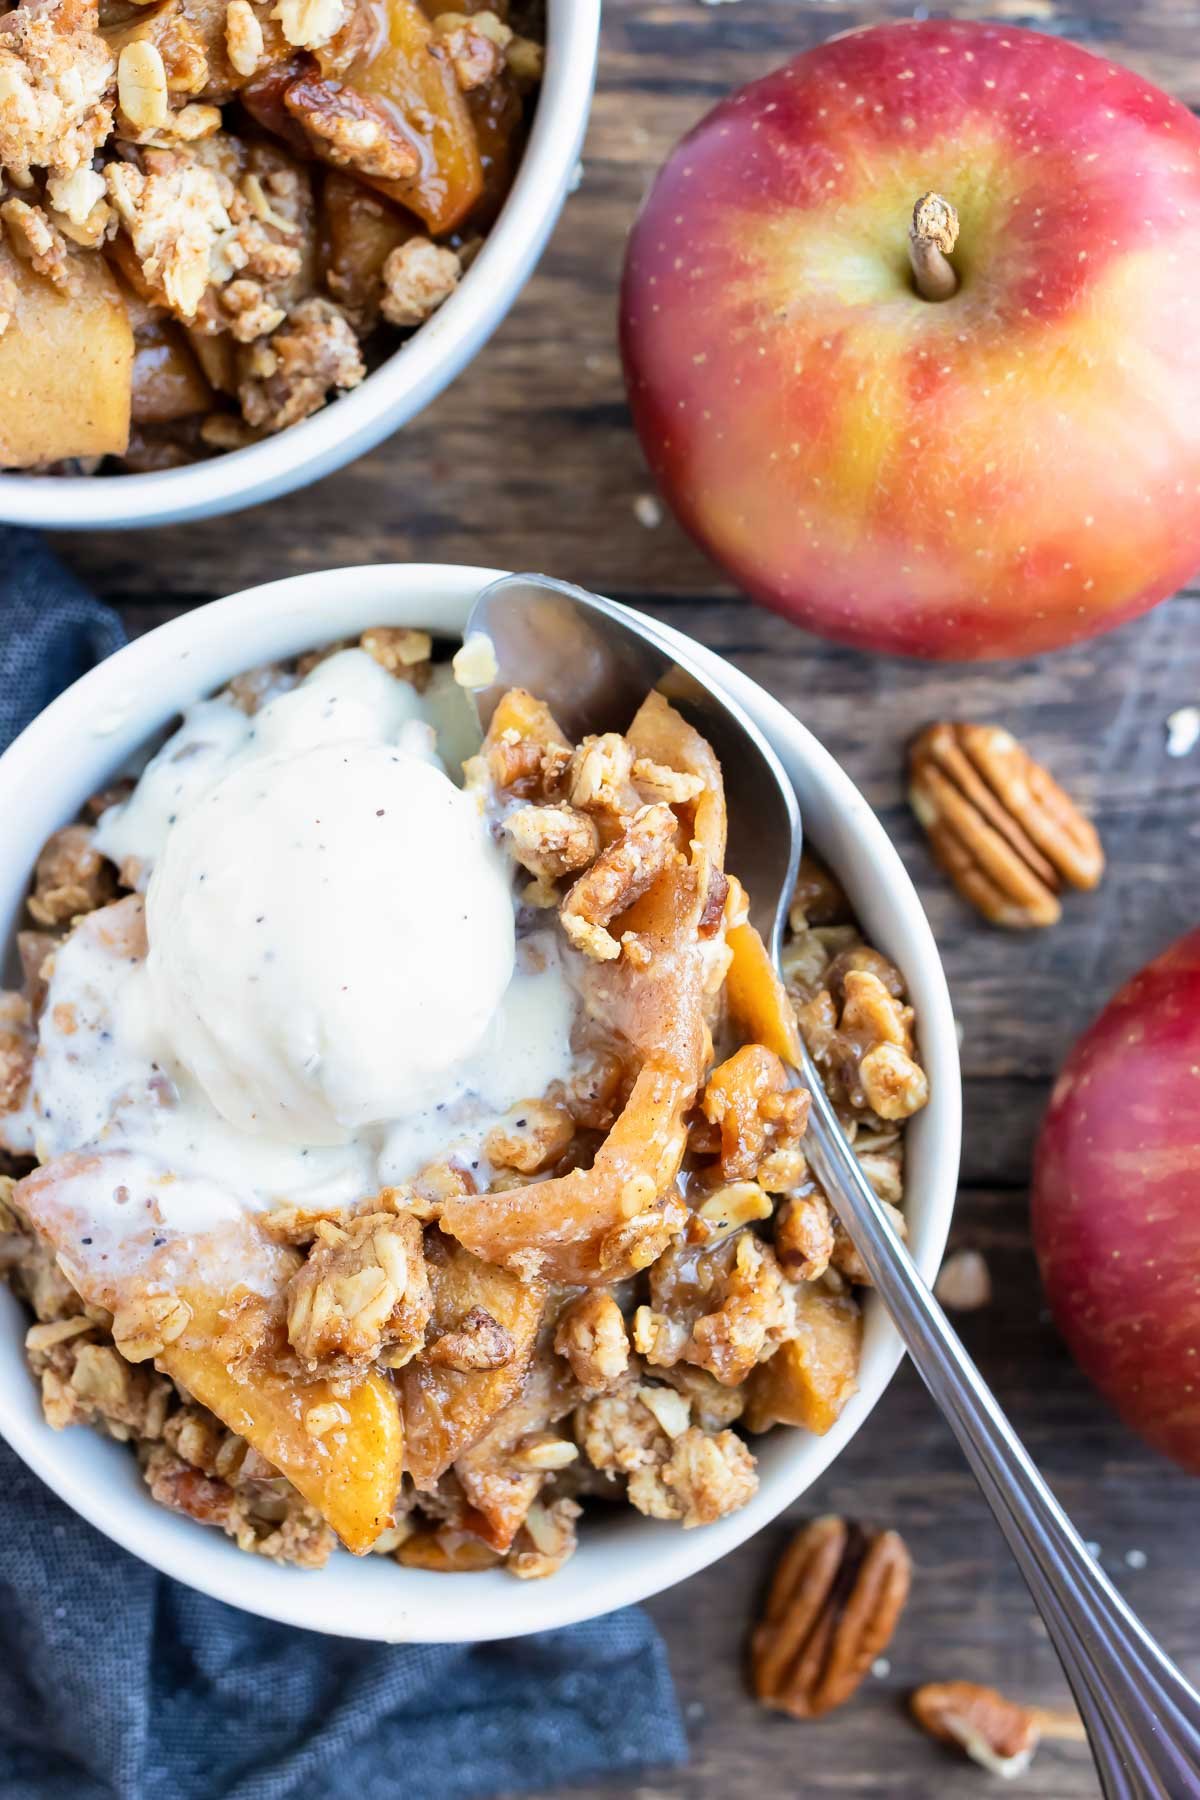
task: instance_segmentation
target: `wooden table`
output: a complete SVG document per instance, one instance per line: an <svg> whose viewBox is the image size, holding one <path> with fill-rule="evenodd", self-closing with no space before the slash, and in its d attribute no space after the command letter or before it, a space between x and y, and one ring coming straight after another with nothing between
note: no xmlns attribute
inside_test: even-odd
<svg viewBox="0 0 1200 1800"><path fill-rule="evenodd" d="M600 85L579 187L537 275L497 337L451 391L393 442L319 486L233 519L136 535L94 533L61 540L63 556L121 609L134 633L208 597L295 571L386 559L445 560L543 568L646 607L725 654L793 708L841 760L881 815L919 885L941 945L963 1032L967 1137L953 1242L983 1251L996 1289L991 1307L962 1319L964 1338L1103 1565L1194 1680L1200 1677L1200 1527L1194 1487L1122 1431L1075 1372L1044 1313L1026 1227L1030 1147L1054 1071L1076 1033L1116 984L1184 929L1200 912L1200 757L1167 759L1163 719L1175 707L1200 699L1200 589L1093 644L1034 661L967 669L918 666L831 648L743 602L668 520L654 524L647 477L628 421L614 340L615 291L625 231L651 174L674 140L723 92L836 30L915 11L897 0L855 6L820 0L607 0ZM919 1681L963 1675L1048 1704L1067 1698L1054 1654L949 1434L907 1366L853 1444L795 1510L797 1519L831 1509L900 1528L917 1560L914 1593L888 1661L848 1709L812 1726L765 1715L745 1695L741 1667L746 1625L788 1520L652 1605L668 1641L693 1748L690 1769L586 1792L708 1797L984 1795L990 1778L925 1741L905 1720L903 1695ZM903 801L902 751L909 732L934 716L1003 720L1093 809L1108 850L1111 871L1096 896L1073 898L1058 929L1029 938L993 934L967 914L934 871ZM995 0L929 9L1054 29L1120 57L1193 104L1200 104L1199 14L1189 0ZM1043 1749L1019 1791L1068 1800L1098 1791L1086 1752Z"/></svg>

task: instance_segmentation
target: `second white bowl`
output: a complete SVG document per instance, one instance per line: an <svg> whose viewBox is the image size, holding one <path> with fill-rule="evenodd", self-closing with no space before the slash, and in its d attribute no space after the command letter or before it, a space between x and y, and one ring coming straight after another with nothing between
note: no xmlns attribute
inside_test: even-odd
<svg viewBox="0 0 1200 1800"><path fill-rule="evenodd" d="M586 127L595 76L600 23L600 0L548 0L546 66L533 126L513 187L478 257L449 301L355 390L340 397L303 422L247 448L158 473L90 477L0 474L0 521L63 530L130 528L173 523L236 511L313 482L368 451L427 406L473 358L510 309L541 254L571 185Z"/></svg>

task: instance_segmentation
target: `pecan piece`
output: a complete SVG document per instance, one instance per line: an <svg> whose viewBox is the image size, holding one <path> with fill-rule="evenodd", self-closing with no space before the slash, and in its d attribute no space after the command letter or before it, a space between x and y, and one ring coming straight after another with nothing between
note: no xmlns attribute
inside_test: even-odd
<svg viewBox="0 0 1200 1800"><path fill-rule="evenodd" d="M419 151L389 112L371 98L346 85L313 77L302 77L291 84L284 93L284 106L302 127L315 152L336 167L349 167L361 176L392 180L409 180L418 173L420 165Z"/></svg>
<svg viewBox="0 0 1200 1800"><path fill-rule="evenodd" d="M752 1636L751 1663L755 1692L761 1703L800 1718L814 1718L842 1705L853 1695L874 1660L888 1646L908 1595L912 1564L904 1540L893 1530L869 1536L858 1526L831 1514L812 1521L793 1539L778 1565L770 1587L763 1619Z"/></svg>
<svg viewBox="0 0 1200 1800"><path fill-rule="evenodd" d="M466 1312L456 1328L438 1337L426 1351L426 1362L463 1372L498 1369L510 1363L517 1352L511 1333L484 1307L475 1305Z"/></svg>
<svg viewBox="0 0 1200 1800"><path fill-rule="evenodd" d="M968 1756L993 1773L1012 1779L1025 1771L1042 1737L1085 1743L1087 1736L1077 1713L1023 1705L1008 1699L992 1688L965 1681L926 1684L911 1695L910 1706L915 1721L934 1739L959 1746Z"/></svg>
<svg viewBox="0 0 1200 1800"><path fill-rule="evenodd" d="M555 1353L565 1357L586 1396L599 1395L617 1386L628 1370L629 1346L624 1319L619 1306L610 1293L604 1290L589 1290L567 1305L559 1317L554 1342Z"/></svg>
<svg viewBox="0 0 1200 1800"><path fill-rule="evenodd" d="M587 871L572 886L561 905L559 915L569 942L596 961L615 960L621 953L621 943L606 929L613 919L646 893L674 856L677 821L670 807L662 803L641 808L627 821L621 836L608 845Z"/></svg>
<svg viewBox="0 0 1200 1800"><path fill-rule="evenodd" d="M599 834L593 818L567 805L531 805L516 808L504 819L502 829L506 833L515 859L541 882L551 884L562 876L587 867L597 856L600 846Z"/></svg>
<svg viewBox="0 0 1200 1800"><path fill-rule="evenodd" d="M745 1044L710 1073L701 1102L705 1119L720 1130L719 1172L726 1184L754 1180L776 1192L788 1188L803 1175L801 1159L787 1169L783 1181L773 1181L771 1165L782 1152L794 1152L806 1128L810 1097L806 1089L789 1087L788 1073L777 1053L760 1044Z"/></svg>
<svg viewBox="0 0 1200 1800"><path fill-rule="evenodd" d="M1080 889L1094 889L1103 874L1105 856L1094 828L1059 785L1005 729L950 721L929 726L911 744L909 799L916 817L928 833L933 854L961 894L991 923L1016 929L1055 924L1060 916L1059 891L1063 882Z"/></svg>

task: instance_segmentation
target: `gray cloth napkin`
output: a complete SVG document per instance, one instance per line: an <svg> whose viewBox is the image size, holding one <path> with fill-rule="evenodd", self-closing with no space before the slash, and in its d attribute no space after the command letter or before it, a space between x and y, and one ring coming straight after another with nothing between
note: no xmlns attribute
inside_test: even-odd
<svg viewBox="0 0 1200 1800"><path fill-rule="evenodd" d="M68 1509L0 1441L0 1795L5 1800L276 1800L352 1796L358 1800L441 1800L550 1789L590 1776L684 1761L686 1743L661 1641L645 1614L629 1609L577 1627L484 1647L382 1646L273 1625L185 1589L114 1546ZM67 574L33 533L0 529L0 749L67 684L124 641L120 621ZM380 1566L380 1582L404 1578L394 1567Z"/></svg>

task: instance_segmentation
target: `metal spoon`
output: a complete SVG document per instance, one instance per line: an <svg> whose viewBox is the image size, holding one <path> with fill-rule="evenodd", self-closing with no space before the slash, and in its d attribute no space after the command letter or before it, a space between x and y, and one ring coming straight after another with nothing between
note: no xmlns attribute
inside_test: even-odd
<svg viewBox="0 0 1200 1800"><path fill-rule="evenodd" d="M806 1049L800 1072L813 1097L806 1147L812 1166L848 1230L924 1382L946 1417L1002 1529L1056 1648L1086 1727L1104 1793L1111 1800L1195 1800L1200 1794L1200 1698L1139 1622L1098 1566L1034 1465L885 1215L849 1145ZM722 764L729 798L729 864L753 896L754 918L777 962L799 860L802 826L796 796L777 757L755 723L649 620L583 590L539 576L515 575L492 583L475 602L467 628L491 638L500 671L494 684L476 696L484 725L506 687L521 685L547 701L568 734L621 728L650 689L658 688L708 737Z"/></svg>

